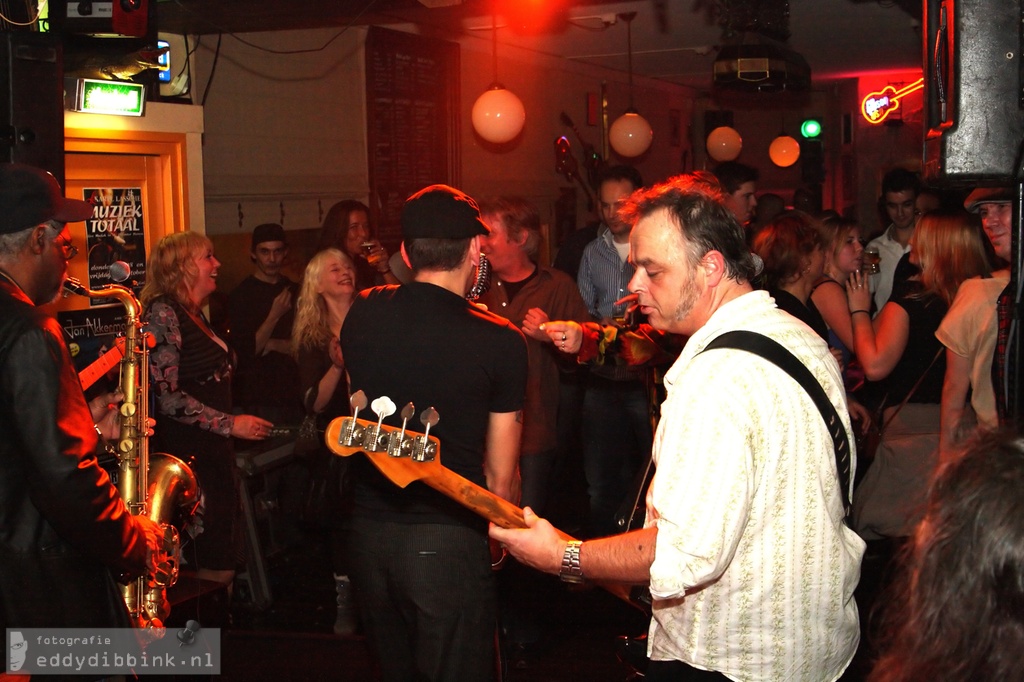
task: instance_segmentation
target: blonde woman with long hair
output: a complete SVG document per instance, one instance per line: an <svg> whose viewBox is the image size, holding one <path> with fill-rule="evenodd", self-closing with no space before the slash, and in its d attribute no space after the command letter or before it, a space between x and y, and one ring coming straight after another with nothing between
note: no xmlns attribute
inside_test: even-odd
<svg viewBox="0 0 1024 682"><path fill-rule="evenodd" d="M871 298L863 273L853 272L847 282L848 303L852 315L854 351L868 379L887 382L882 438L876 456L854 498L854 527L866 540L908 536L919 516L927 481L937 461L942 384L945 371L945 354L935 334L962 282L973 277L987 275L991 269L977 227L966 212L952 213L929 213L922 217L911 239L910 261L922 272L894 289L893 294L873 321L869 313Z"/></svg>
<svg viewBox="0 0 1024 682"><path fill-rule="evenodd" d="M860 227L855 221L838 218L823 221L820 230L826 244L823 276L813 285L811 299L819 311L829 330L829 343L831 347L840 349L843 353L843 366L848 366L853 345L852 321L847 302L846 283L852 274L861 270L863 248L860 241Z"/></svg>
<svg viewBox="0 0 1024 682"><path fill-rule="evenodd" d="M152 447L191 462L204 494L203 528L191 547L182 548L189 566L197 568L196 576L231 586L236 565L242 561L244 553L237 473L231 437L260 441L269 436L272 423L252 415L233 415L231 380L234 368L234 353L212 328L201 310L206 300L215 290L219 265L208 237L191 231L169 234L159 241L149 259L141 301L148 330L157 343L150 353L150 385L156 400L156 426Z"/></svg>
<svg viewBox="0 0 1024 682"><path fill-rule="evenodd" d="M339 249L329 248L315 254L307 265L298 298L292 336L293 352L299 367L301 388L307 413L316 415L317 425L323 429L331 419L349 414L346 372L339 341L342 324L356 295L356 271L352 260ZM356 629L356 614L348 572L345 542L347 523L346 503L342 492L346 461L321 449L310 457L311 477L313 485L325 486L327 505L325 518L315 520L330 533L331 559L337 593L337 615L334 627L335 635L352 635Z"/></svg>

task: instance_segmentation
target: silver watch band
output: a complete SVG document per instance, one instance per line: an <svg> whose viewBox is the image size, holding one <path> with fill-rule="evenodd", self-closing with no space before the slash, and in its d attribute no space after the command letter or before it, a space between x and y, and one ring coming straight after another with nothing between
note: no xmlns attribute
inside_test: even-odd
<svg viewBox="0 0 1024 682"><path fill-rule="evenodd" d="M559 575L560 579L565 582L572 583L582 583L585 581L580 562L580 549L583 543L576 540L569 540L563 554Z"/></svg>

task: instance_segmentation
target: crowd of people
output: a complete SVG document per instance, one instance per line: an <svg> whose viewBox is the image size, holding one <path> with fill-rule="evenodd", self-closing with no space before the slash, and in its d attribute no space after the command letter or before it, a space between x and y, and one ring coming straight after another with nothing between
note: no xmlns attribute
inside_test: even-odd
<svg viewBox="0 0 1024 682"><path fill-rule="evenodd" d="M229 590L244 553L234 442L268 439L275 424L306 422L319 429L350 412L349 395L357 391L440 413L430 432L443 443L445 468L524 510L524 528L500 528L424 484L396 487L365 458L335 458L321 442L302 458L327 501L317 509L337 591L337 635L365 632L385 680L493 680L497 626L513 644L535 645L541 636L527 566L573 583L588 580L648 586L653 600L646 680L838 680L868 636L877 680L1011 677L1024 600L1024 528L1018 498L1024 455L1000 397L1000 299L1008 286L1014 191L980 187L953 210L954 199L925 190L915 172L895 168L883 178L880 208L891 222L866 246L867 223L756 195L757 170L735 162L647 186L634 168L608 167L597 181L598 221L569 236L551 268L538 260L542 223L537 208L518 196L474 198L444 184L427 187L408 198L401 213L402 248L392 255L374 235L367 206L345 200L330 208L300 283L286 278L287 232L278 224L258 225L251 234L252 273L229 297L230 332L216 329L203 314L220 267L209 238L189 231L169 234L153 246L140 298L146 330L152 335L153 447L192 463L204 496L183 553L187 568ZM53 176L15 163L0 165L0 351L4 478L0 524L0 596L4 625L123 625L114 574L144 574L161 553L150 521L128 513L95 456L108 401L89 410L56 323L37 308L55 298L74 253L65 225L91 215L89 204L64 198ZM590 515L568 538L546 519L567 475L567 452L579 449ZM884 564L889 601L857 590L864 560ZM642 524L621 521L639 480L649 481ZM727 341L739 332L780 350L788 365ZM46 575L68 574L65 599L48 593ZM850 448L870 426L878 432L877 450ZM875 604L889 604L879 631L864 627ZM497 580L506 553L514 558L518 578ZM880 255L876 273L864 259L872 247Z"/></svg>

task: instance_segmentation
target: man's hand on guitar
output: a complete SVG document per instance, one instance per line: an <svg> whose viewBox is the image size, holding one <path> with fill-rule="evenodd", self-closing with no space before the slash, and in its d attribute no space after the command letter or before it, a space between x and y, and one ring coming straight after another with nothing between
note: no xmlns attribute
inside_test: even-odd
<svg viewBox="0 0 1024 682"><path fill-rule="evenodd" d="M538 516L527 506L523 511L527 529L503 529L491 523L489 529L489 536L503 545L515 559L540 571L557 575L561 567L562 558L567 542L561 538L556 530L548 521Z"/></svg>

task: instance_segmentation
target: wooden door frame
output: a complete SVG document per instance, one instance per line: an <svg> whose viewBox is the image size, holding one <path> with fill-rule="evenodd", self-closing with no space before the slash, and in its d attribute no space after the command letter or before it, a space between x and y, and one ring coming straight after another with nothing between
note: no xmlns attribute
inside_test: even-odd
<svg viewBox="0 0 1024 682"><path fill-rule="evenodd" d="M147 101L145 113L142 117L125 117L64 111L65 153L140 154L159 160L164 180L160 191L164 200L165 209L163 217L167 232L189 230L205 233L206 229L202 139L204 128L204 115L202 106Z"/></svg>

